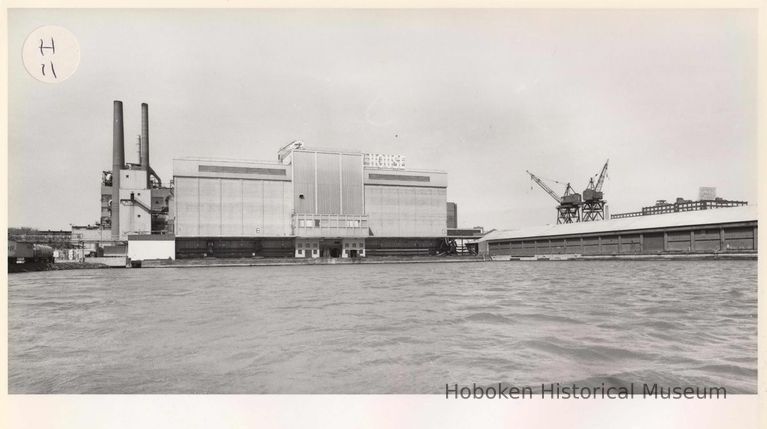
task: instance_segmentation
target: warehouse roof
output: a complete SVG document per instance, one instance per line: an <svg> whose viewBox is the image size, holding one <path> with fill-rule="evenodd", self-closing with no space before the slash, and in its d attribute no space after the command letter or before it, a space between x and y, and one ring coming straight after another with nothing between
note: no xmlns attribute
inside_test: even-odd
<svg viewBox="0 0 767 429"><path fill-rule="evenodd" d="M655 215L640 216L602 221L567 224L553 224L513 230L497 230L487 234L478 241L520 238L582 234L663 228L700 225L757 221L758 217L757 205L736 207L712 209Z"/></svg>
<svg viewBox="0 0 767 429"><path fill-rule="evenodd" d="M239 158L235 159L233 158L210 157L184 156L180 157L173 158L174 161L199 161L219 163L238 163L257 164L261 164L284 165L280 162L271 160L261 160L243 159Z"/></svg>

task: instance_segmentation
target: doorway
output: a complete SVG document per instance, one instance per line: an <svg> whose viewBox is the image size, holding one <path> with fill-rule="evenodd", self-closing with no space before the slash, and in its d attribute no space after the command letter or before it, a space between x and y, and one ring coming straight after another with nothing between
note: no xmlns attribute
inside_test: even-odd
<svg viewBox="0 0 767 429"><path fill-rule="evenodd" d="M327 258L340 258L342 255L342 246L341 241L323 241L321 244L321 256Z"/></svg>

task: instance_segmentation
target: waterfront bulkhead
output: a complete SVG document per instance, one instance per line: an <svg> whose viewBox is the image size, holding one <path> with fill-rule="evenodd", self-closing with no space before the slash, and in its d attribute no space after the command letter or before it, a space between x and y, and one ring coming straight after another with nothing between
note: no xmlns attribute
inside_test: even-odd
<svg viewBox="0 0 767 429"><path fill-rule="evenodd" d="M191 158L175 159L173 165L176 257L243 257L247 256L316 258L321 257L364 257L370 255L435 253L447 235L447 176L445 172L406 169L405 157L398 155L383 155L331 149L310 148L297 141L280 149L276 162L238 161Z"/></svg>

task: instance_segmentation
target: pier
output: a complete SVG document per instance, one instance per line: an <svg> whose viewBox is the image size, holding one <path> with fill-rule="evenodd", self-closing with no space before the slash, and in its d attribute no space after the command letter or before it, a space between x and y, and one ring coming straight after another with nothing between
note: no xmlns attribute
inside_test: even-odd
<svg viewBox="0 0 767 429"><path fill-rule="evenodd" d="M493 231L478 241L479 253L492 257L505 256L514 257L533 257L537 255L551 255L574 254L586 256L677 255L718 254L752 254L755 258L758 248L757 205L711 210L675 213L659 216L641 216L597 222L551 225L515 230Z"/></svg>

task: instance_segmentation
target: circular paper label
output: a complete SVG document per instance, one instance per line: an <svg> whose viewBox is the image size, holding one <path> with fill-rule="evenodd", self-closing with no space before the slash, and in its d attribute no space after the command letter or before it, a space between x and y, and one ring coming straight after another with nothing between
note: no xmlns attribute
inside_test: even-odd
<svg viewBox="0 0 767 429"><path fill-rule="evenodd" d="M30 75L41 82L50 83L56 83L64 81L76 71L80 60L80 49L79 44L75 36L65 28L57 26L43 26L33 31L27 38L23 46L22 55L25 68Z"/></svg>

